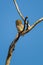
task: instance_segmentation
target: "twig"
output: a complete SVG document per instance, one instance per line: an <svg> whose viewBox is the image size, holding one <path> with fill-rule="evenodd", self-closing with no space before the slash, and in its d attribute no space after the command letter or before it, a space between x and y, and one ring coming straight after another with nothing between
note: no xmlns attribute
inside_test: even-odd
<svg viewBox="0 0 43 65"><path fill-rule="evenodd" d="M17 11L20 16L23 20L24 22L25 18L20 10L16 1L17 0L13 0ZM29 24L27 25L29 26L31 25ZM26 23L27 24L27 20Z"/></svg>
<svg viewBox="0 0 43 65"><path fill-rule="evenodd" d="M43 21L43 18L41 18L38 20L33 24L29 27L28 26L28 30L23 31L21 35L23 35L27 33L33 29L37 24Z"/></svg>

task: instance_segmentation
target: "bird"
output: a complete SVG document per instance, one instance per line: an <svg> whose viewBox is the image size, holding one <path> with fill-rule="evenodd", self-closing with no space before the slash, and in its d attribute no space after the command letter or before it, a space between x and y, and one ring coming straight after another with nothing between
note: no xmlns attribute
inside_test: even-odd
<svg viewBox="0 0 43 65"><path fill-rule="evenodd" d="M19 33L23 31L24 25L23 25L21 20L16 20L16 27Z"/></svg>

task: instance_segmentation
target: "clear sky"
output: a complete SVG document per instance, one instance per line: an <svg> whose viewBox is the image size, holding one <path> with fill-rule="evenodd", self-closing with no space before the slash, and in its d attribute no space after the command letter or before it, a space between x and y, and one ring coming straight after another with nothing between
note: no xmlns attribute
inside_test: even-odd
<svg viewBox="0 0 43 65"><path fill-rule="evenodd" d="M27 34L20 38L16 45L15 50L13 53L10 65L43 65L43 22L40 23L32 30ZM16 10L15 6L13 2L13 0L0 0L0 65L5 65L6 57L7 57L8 49L12 41L15 37L17 33L17 31L16 27L15 22L17 19L21 19L22 20L18 14ZM20 8L20 9L25 17L26 17L26 14L29 18L28 17L29 20L31 25L37 20L42 17L43 17L43 0L17 0L18 4Z"/></svg>

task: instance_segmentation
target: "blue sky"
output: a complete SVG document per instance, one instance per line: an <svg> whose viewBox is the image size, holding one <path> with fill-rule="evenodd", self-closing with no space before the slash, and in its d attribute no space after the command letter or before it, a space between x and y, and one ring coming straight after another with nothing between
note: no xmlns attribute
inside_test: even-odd
<svg viewBox="0 0 43 65"><path fill-rule="evenodd" d="M36 26L36 27L23 37L20 38L16 45L15 50L13 53L10 65L43 65L43 22L42 22L40 23ZM21 19L22 20L18 14L16 10L15 6L13 2L13 0L0 0L0 65L5 65L6 57L7 57L8 49L12 41L15 37L17 33L17 31L16 27L15 22L17 19ZM20 8L20 9L25 17L26 17L26 14L29 18L28 17L29 20L31 25L37 20L42 17L43 17L43 0L17 0L18 4Z"/></svg>

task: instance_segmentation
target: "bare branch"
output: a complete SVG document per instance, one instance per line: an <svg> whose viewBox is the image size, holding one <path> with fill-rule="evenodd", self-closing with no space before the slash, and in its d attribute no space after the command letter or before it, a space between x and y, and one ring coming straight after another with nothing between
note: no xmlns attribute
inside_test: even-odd
<svg viewBox="0 0 43 65"><path fill-rule="evenodd" d="M27 28L29 29L24 31L20 34L23 35L27 33L33 29L37 24L43 21L43 18L41 18L38 20L33 24L29 27Z"/></svg>
<svg viewBox="0 0 43 65"><path fill-rule="evenodd" d="M21 35L17 34L16 38L13 40L9 48L8 55L6 60L6 64L4 65L10 65L10 61L12 56L13 50L14 52L16 42L17 42L20 37L20 36Z"/></svg>
<svg viewBox="0 0 43 65"><path fill-rule="evenodd" d="M24 21L25 19L19 8L17 3L16 0L13 0L18 13L19 13L20 16Z"/></svg>
<svg viewBox="0 0 43 65"><path fill-rule="evenodd" d="M13 0L17 11L20 16L23 20L24 22L25 18L20 10L16 1L17 0ZM29 26L31 25L29 24L27 25ZM26 23L27 24L27 20Z"/></svg>

